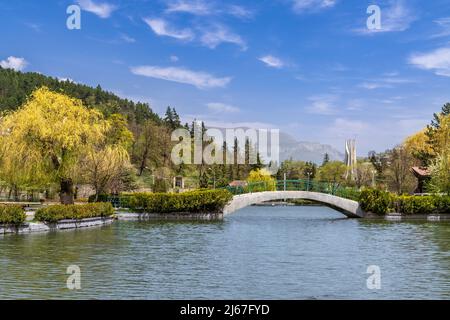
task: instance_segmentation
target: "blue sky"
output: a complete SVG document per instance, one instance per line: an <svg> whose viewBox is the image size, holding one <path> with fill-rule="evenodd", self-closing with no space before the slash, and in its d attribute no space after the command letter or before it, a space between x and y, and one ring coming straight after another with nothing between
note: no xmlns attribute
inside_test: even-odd
<svg viewBox="0 0 450 320"><path fill-rule="evenodd" d="M432 117L450 97L450 4L448 0L421 1L417 0L274 0L270 1L166 0L40 0L0 0L0 65L25 71L34 71L94 86L98 84L122 97L148 102L156 112L162 114L168 105L175 107L185 121L202 118L211 126L246 126L258 128L279 128L300 140L326 143L342 150L345 138L357 138L359 156L371 150L381 151L393 146L428 123ZM70 30L66 27L67 7L77 3L81 8L81 30ZM374 4L381 8L381 30L369 31L366 26L367 7Z"/></svg>

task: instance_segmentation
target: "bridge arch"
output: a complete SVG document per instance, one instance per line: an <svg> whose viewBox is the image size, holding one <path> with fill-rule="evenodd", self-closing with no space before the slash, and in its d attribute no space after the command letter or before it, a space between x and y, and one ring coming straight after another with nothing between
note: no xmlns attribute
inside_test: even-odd
<svg viewBox="0 0 450 320"><path fill-rule="evenodd" d="M233 213L238 210L251 205L269 201L288 199L301 199L310 200L321 203L327 206L334 208L350 218L362 218L366 215L361 208L359 202L324 193L305 191L266 191L264 192L251 193L234 196L231 202L227 204L223 210L223 215L228 215Z"/></svg>

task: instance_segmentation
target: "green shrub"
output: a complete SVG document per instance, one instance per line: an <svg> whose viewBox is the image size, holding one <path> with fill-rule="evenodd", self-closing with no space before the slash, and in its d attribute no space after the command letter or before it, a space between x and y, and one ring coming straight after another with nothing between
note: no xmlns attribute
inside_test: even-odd
<svg viewBox="0 0 450 320"><path fill-rule="evenodd" d="M114 213L114 209L110 203L89 203L91 204L77 205L54 205L39 209L35 215L35 219L42 222L55 222L66 219L73 219L78 220L86 218L101 217L105 217L110 216Z"/></svg>
<svg viewBox="0 0 450 320"><path fill-rule="evenodd" d="M89 196L88 201L89 203L100 202L109 202L110 195L106 194L99 194L97 197L97 201L95 201L96 196L94 195Z"/></svg>
<svg viewBox="0 0 450 320"><path fill-rule="evenodd" d="M361 192L359 201L363 210L367 212L370 212L378 214L385 214L394 211L398 213L410 215L419 214L450 213L450 196L441 196L437 195L423 196L410 196L404 195L400 196L383 191L374 189L366 189Z"/></svg>
<svg viewBox="0 0 450 320"><path fill-rule="evenodd" d="M354 188L338 188L335 193L336 196L351 200L358 201L360 200L361 193L362 192Z"/></svg>
<svg viewBox="0 0 450 320"><path fill-rule="evenodd" d="M449 213L450 215L450 196L435 196L435 203L436 211L439 213Z"/></svg>
<svg viewBox="0 0 450 320"><path fill-rule="evenodd" d="M163 193L167 192L170 188L170 183L164 179L157 179L159 178L155 179L154 186L153 184L152 190L157 193Z"/></svg>
<svg viewBox="0 0 450 320"><path fill-rule="evenodd" d="M397 212L410 215L415 214L430 214L436 211L435 201L436 197L432 196L396 196L394 199L394 206Z"/></svg>
<svg viewBox="0 0 450 320"><path fill-rule="evenodd" d="M17 205L0 205L0 224L11 225L19 225L23 223L26 219L26 215L22 207Z"/></svg>
<svg viewBox="0 0 450 320"><path fill-rule="evenodd" d="M134 211L150 213L211 213L220 212L223 208L232 198L232 194L226 190L201 190L188 192L172 194L166 193L138 193L128 197L129 207Z"/></svg>
<svg viewBox="0 0 450 320"><path fill-rule="evenodd" d="M393 197L389 192L376 189L363 189L360 195L359 200L361 207L364 211L373 213L383 215L391 211L392 206L393 202L392 203Z"/></svg>

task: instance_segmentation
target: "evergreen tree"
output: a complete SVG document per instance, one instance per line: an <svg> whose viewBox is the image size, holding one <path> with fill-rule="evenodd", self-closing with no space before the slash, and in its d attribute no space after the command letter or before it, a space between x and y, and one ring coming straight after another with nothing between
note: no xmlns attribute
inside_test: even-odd
<svg viewBox="0 0 450 320"><path fill-rule="evenodd" d="M324 158L322 164L322 166L326 166L325 165L330 162L329 154L327 153L325 153Z"/></svg>

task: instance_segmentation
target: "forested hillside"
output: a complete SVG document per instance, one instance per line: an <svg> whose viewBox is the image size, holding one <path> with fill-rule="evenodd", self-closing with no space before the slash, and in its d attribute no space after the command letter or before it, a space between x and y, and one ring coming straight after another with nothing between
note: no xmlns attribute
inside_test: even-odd
<svg viewBox="0 0 450 320"><path fill-rule="evenodd" d="M175 108L167 107L167 111L163 117L153 112L150 106L145 103L136 103L127 99L123 99L110 92L105 91L99 86L93 88L85 85L50 77L37 73L25 73L0 68L0 112L7 116L18 109L26 103L36 89L47 87L50 91L81 100L85 107L99 109L104 116L106 120L118 124L123 116L129 131L133 134L132 141L128 149L128 153L132 166L131 170L124 168L118 172L114 178L109 177L110 183L101 188L100 192L115 192L137 188L151 188L157 191L166 191L172 184L172 177L181 175L188 178L187 187L225 186L231 180L242 179L246 178L251 169L261 167L261 163L254 165L215 165L209 166L205 164L195 165L182 164L174 165L170 159L172 149L175 143L171 141L171 133L176 129L182 127L188 129L194 135L194 124L182 124ZM36 187L15 182L6 182L4 178L0 183L0 189L15 192L19 190L36 190ZM239 148L245 149L247 155L251 144L247 141L245 146L238 146L236 140L234 145L228 151L233 153L236 159ZM202 131L207 130L202 123ZM76 183L84 183L83 178ZM122 117L117 118L119 113Z"/></svg>
<svg viewBox="0 0 450 320"><path fill-rule="evenodd" d="M115 113L120 113L126 116L129 122L140 124L150 119L160 124L161 118L151 110L150 106L146 103L136 103L126 99L122 99L112 93L102 90L99 84L96 89L82 84L78 84L68 80L62 81L59 79L32 72L26 73L18 72L11 69L4 69L0 67L0 111L10 110L14 110L23 104L32 91L44 85L53 91L62 92L72 97L77 98L82 100L84 105L100 109L106 116Z"/></svg>

